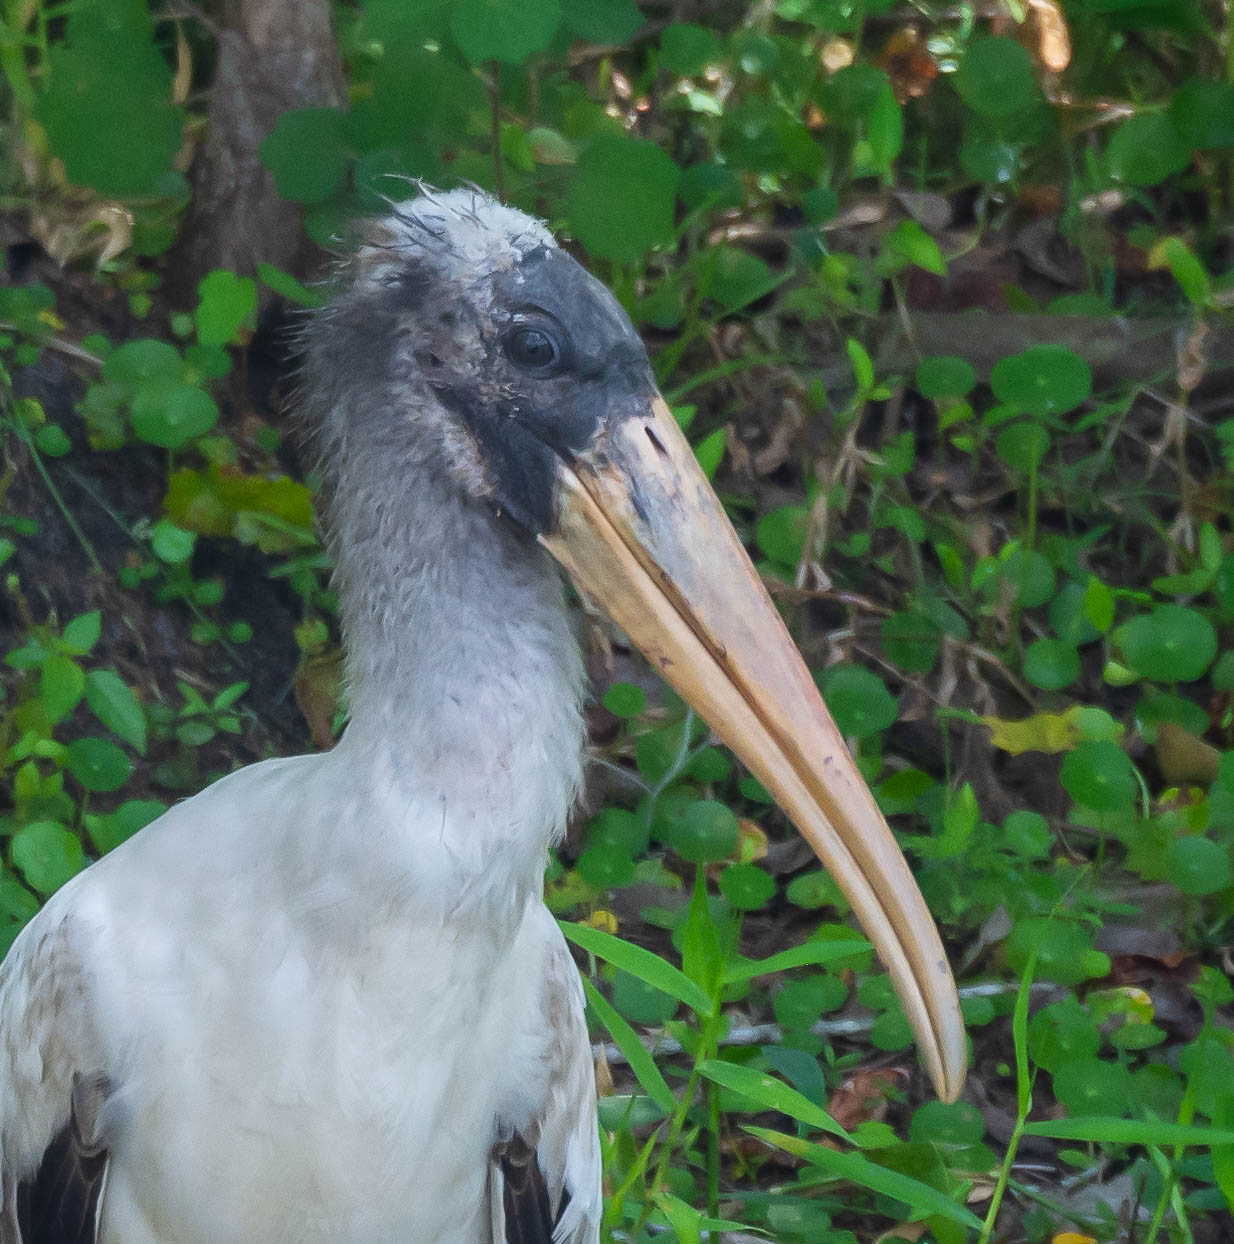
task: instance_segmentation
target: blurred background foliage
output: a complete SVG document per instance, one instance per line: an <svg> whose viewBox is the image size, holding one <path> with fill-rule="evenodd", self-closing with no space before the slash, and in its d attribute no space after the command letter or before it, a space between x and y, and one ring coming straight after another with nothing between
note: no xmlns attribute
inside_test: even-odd
<svg viewBox="0 0 1234 1244"><path fill-rule="evenodd" d="M4 664L0 948L64 880L210 778L252 758L331 742L345 719L328 563L312 523L314 479L289 432L290 322L323 297L317 280L356 219L428 185L476 184L541 217L617 293L645 335L660 382L773 591L917 872L961 977L974 1064L962 1103L930 1102L888 980L850 929L839 891L793 842L762 791L611 631L593 632L592 778L585 810L548 874L548 899L579 946L600 1055L611 1238L812 1240L1220 1241L1234 1233L1234 1042L1229 975L1234 891L1234 330L1234 19L1229 0L1019 0L953 5L887 0L373 0L147 5L139 0L0 1L0 389Z"/></svg>

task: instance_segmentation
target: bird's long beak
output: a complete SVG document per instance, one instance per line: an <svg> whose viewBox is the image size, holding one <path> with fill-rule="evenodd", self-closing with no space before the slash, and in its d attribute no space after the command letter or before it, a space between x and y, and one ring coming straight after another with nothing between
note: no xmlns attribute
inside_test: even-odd
<svg viewBox="0 0 1234 1244"><path fill-rule="evenodd" d="M664 400L657 395L647 410L609 425L589 447L558 470L558 516L554 529L540 540L568 572L577 587L608 613L666 679L699 713L779 802L841 887L890 974L939 1097L953 1101L963 1085L966 1063L964 1031L956 991L940 938L915 881L769 596Z"/></svg>

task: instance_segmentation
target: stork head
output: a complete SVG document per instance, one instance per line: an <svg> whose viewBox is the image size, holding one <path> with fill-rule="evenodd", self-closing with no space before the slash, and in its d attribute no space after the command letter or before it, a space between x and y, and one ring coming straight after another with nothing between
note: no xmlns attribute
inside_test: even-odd
<svg viewBox="0 0 1234 1244"><path fill-rule="evenodd" d="M939 937L911 873L763 585L655 385L642 341L612 295L556 244L541 224L470 189L412 199L367 229L336 299L309 333L309 386L319 411L334 411L325 452L358 439L407 465L407 487L417 487L416 469L434 469L466 497L536 540L563 566L578 589L610 614L654 665L769 789L839 883L892 977L938 1093L952 1100L962 1086L966 1057L958 1000ZM365 371L383 393L381 418L351 409L339 392Z"/></svg>

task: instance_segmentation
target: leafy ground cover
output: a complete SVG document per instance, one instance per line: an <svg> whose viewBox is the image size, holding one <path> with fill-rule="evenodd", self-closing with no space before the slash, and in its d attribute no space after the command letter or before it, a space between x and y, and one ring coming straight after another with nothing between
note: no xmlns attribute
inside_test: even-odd
<svg viewBox="0 0 1234 1244"><path fill-rule="evenodd" d="M611 632L596 632L589 802L545 884L583 966L600 1060L611 1239L769 1238L781 1241L1222 1241L1234 1234L1234 994L1229 979L1234 887L1234 408L1228 395L1234 354L1234 20L1227 0L1041 0L996 10L814 0L708 6L585 0L377 0L334 8L349 105L284 113L260 157L322 247L413 179L474 181L545 217L623 300L647 337L661 384L754 554L918 874L956 964L973 1051L969 1088L955 1106L931 1101L890 988L829 880L794 841L760 789ZM0 290L3 691L0 948L66 878L212 777L261 756L328 744L342 724L333 595L311 512L314 484L292 435L279 308L313 304L317 292L275 266L209 273L189 296L176 295L168 253L193 217L186 169L200 137L219 19L128 4L8 0L0 8L3 97L0 203L8 282Z"/></svg>

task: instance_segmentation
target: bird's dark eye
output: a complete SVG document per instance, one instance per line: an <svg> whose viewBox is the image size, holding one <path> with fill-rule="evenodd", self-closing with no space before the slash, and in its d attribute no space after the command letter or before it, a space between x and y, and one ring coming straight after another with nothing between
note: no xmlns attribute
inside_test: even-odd
<svg viewBox="0 0 1234 1244"><path fill-rule="evenodd" d="M560 357L560 351L557 343L549 333L540 328L522 326L511 329L502 340L505 355L520 369L539 374L545 374L555 369Z"/></svg>

